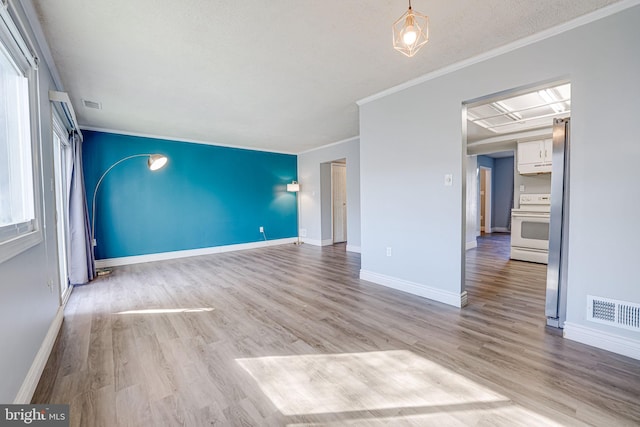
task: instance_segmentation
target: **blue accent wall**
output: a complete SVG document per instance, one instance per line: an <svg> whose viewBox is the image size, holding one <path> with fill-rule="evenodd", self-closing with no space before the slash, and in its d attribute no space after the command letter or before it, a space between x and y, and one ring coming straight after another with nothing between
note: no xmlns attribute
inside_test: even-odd
<svg viewBox="0 0 640 427"><path fill-rule="evenodd" d="M493 169L494 165L494 158L483 155L479 155L477 158L478 163L478 167L484 167Z"/></svg>
<svg viewBox="0 0 640 427"><path fill-rule="evenodd" d="M147 157L129 159L115 167L103 180L97 196L96 221L96 259L104 259L254 242L264 240L258 228L262 225L269 240L297 236L297 219L296 194L286 192L286 184L297 178L297 156L290 155L91 131L84 131L83 155L86 190L90 213L93 194L98 179L112 164L127 156L143 153L160 153L168 156L169 162L163 169L153 172L147 168Z"/></svg>

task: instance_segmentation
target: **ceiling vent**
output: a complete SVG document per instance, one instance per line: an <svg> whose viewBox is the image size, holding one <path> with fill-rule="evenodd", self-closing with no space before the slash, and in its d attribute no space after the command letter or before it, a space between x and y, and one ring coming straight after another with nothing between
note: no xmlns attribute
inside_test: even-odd
<svg viewBox="0 0 640 427"><path fill-rule="evenodd" d="M100 102L92 101L83 99L82 102L85 107L88 108L100 110L102 109L102 106Z"/></svg>
<svg viewBox="0 0 640 427"><path fill-rule="evenodd" d="M587 320L595 322L632 330L640 331L640 304L620 301L611 299L592 296L588 295Z"/></svg>

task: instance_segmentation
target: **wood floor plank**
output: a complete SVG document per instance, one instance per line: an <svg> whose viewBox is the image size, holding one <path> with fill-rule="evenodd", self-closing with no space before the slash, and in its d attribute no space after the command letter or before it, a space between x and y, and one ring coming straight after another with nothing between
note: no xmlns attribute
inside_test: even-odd
<svg viewBox="0 0 640 427"><path fill-rule="evenodd" d="M238 426L405 426L486 424L491 425L640 425L640 362L567 340L545 325L544 308L546 266L509 260L508 234L480 237L478 248L467 252L467 288L469 306L459 309L359 280L360 255L345 251L345 245L322 247L289 245L115 268L111 275L74 290L66 310L64 323L33 399L33 403L71 403L71 425ZM496 396L494 400L478 400L477 396Z"/></svg>

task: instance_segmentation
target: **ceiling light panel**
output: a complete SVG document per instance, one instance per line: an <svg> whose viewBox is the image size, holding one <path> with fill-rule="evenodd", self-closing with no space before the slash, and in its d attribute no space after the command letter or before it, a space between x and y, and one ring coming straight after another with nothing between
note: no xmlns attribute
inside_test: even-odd
<svg viewBox="0 0 640 427"><path fill-rule="evenodd" d="M551 127L553 118L570 114L570 84L562 85L535 91L473 107L468 109L468 120L497 134L503 134L539 128Z"/></svg>

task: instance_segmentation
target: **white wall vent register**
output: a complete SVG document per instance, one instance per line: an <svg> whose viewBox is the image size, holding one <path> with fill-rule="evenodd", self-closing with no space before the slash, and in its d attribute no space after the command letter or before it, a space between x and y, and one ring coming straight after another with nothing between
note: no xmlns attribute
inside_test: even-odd
<svg viewBox="0 0 640 427"><path fill-rule="evenodd" d="M83 99L82 102L85 107L88 108L100 110L102 109L102 106L100 102L99 102L88 100Z"/></svg>
<svg viewBox="0 0 640 427"><path fill-rule="evenodd" d="M607 298L604 298L588 295L587 320L627 329L636 330L640 330L640 304L620 301Z"/></svg>

